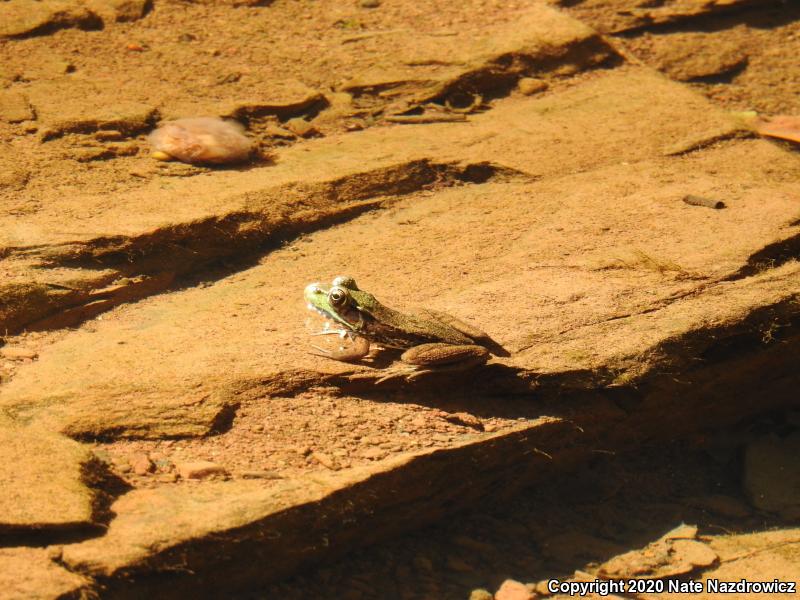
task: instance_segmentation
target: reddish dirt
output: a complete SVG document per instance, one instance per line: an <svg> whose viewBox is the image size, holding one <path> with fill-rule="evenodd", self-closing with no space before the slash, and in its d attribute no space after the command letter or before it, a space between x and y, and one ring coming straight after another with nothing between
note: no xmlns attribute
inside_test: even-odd
<svg viewBox="0 0 800 600"><path fill-rule="evenodd" d="M644 546L684 522L698 525L701 539L726 538L740 545L735 554L741 557L750 553L759 560L733 568L735 575L761 582L776 567L783 568L782 560L796 563L800 549L797 521L752 510L742 487L742 440L771 433L786 432L786 416L776 415L721 433L699 436L689 443L666 444L621 457L598 452L592 464L562 481L546 482L529 490L509 505L487 506L481 511L456 518L376 548L370 548L332 566L324 567L253 594L252 598L325 599L367 600L372 598L466 600L473 589L497 590L506 578L534 585L542 579L571 577L575 571L592 571L610 558ZM636 598L656 598L660 595L631 595ZM753 539L737 535L757 531ZM717 563L707 574L714 578L714 570L722 566ZM778 548L779 554L771 556L768 548ZM696 569L692 578L697 578L704 569Z"/></svg>
<svg viewBox="0 0 800 600"><path fill-rule="evenodd" d="M221 435L192 439L147 441L123 441L96 446L97 452L117 465L116 470L136 487L152 487L171 481L177 465L192 460L206 460L224 463L234 477L288 478L312 471L337 470L381 460L390 454L446 446L457 437L483 431L492 432L513 423L513 419L494 416L478 417L463 411L464 405L455 398L434 407L409 402L404 398L393 402L391 391L381 394L381 411L365 421L364 414L372 404L372 400L330 393L336 390L316 390L284 398L272 398L267 402L255 402L239 409L230 428ZM131 462L145 453L155 463L157 473L137 474L131 471ZM510 410L506 402L504 411Z"/></svg>

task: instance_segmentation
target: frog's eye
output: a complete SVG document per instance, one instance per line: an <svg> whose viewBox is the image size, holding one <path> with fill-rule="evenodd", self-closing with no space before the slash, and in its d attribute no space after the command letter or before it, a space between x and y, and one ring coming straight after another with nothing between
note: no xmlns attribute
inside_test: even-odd
<svg viewBox="0 0 800 600"><path fill-rule="evenodd" d="M347 292L343 288L339 287L333 287L329 292L328 296L330 304L334 307L341 307L346 303L348 296Z"/></svg>
<svg viewBox="0 0 800 600"><path fill-rule="evenodd" d="M349 276L338 276L333 280L332 285L336 287L343 287L352 290L358 290L357 284L353 278Z"/></svg>

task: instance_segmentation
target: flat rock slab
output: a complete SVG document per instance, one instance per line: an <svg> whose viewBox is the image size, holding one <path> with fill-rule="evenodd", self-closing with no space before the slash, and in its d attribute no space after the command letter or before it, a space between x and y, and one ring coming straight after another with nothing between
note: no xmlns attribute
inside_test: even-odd
<svg viewBox="0 0 800 600"><path fill-rule="evenodd" d="M91 575L124 597L160 587L163 595L172 597L195 587L197 578L152 578L153 569L175 571L178 564L196 571L211 592L229 592L256 580L267 580L290 572L305 561L324 555L329 546L361 545L398 531L420 518L419 507L425 506L425 520L432 521L455 506L464 506L492 490L498 500L511 494L534 471L547 472L549 459L543 454L521 466L513 456L532 442L554 451L571 445L573 426L558 419L543 418L502 434L478 435L445 448L395 456L380 463L333 473L319 473L307 478L273 482L235 481L131 491L111 507L117 515L105 536L78 544L64 546L62 560L71 568ZM128 582L118 586L120 575Z"/></svg>
<svg viewBox="0 0 800 600"><path fill-rule="evenodd" d="M229 118L247 122L269 116L278 117L285 119L298 114L311 107L326 102L324 95L318 90L310 87L298 80L277 81L267 88L251 92L251 95L233 100L228 99L213 101L202 98L189 102L176 100L161 109L162 116L166 119L188 117L199 115L210 115Z"/></svg>
<svg viewBox="0 0 800 600"><path fill-rule="evenodd" d="M60 0L41 2L34 0L9 0L0 5L0 39L19 37L48 33L60 29L67 28L98 29L103 25L99 17L86 8L83 3L75 0Z"/></svg>
<svg viewBox="0 0 800 600"><path fill-rule="evenodd" d="M45 127L41 133L42 139L47 140L70 133L92 133L102 130L113 130L128 135L139 133L149 130L155 125L157 112L154 108L142 103L119 101L112 104L100 101L96 103L88 102L85 97L80 102L62 103L56 108L49 106L39 98L51 98L51 90L45 87L33 90L31 94L32 100L40 111L40 117L44 122ZM86 89L88 97L94 96L93 91Z"/></svg>
<svg viewBox="0 0 800 600"><path fill-rule="evenodd" d="M444 36L420 36L411 31L388 32L378 43L394 46L396 50L386 52L384 57L366 70L344 81L338 88L356 95L373 95L390 90L393 98L403 98L410 103L420 103L435 99L444 100L453 92L477 92L482 88L510 87L521 76L536 72L550 72L569 74L600 64L612 56L613 52L592 29L543 4L533 3L512 22L488 27L476 32L454 31ZM356 43L370 40L370 36L353 35L343 41ZM523 59L515 63L507 60L510 55Z"/></svg>
<svg viewBox="0 0 800 600"><path fill-rule="evenodd" d="M86 2L78 0L6 0L0 7L0 38L19 38L50 34L58 30L74 28L88 30L102 29L104 21L113 22L135 21L146 13L149 2L145 0L90 0Z"/></svg>
<svg viewBox="0 0 800 600"><path fill-rule="evenodd" d="M633 369L645 352L672 336L680 336L721 318L719 297L748 283L724 283L748 265L750 257L794 229L787 226L796 213L795 183L764 179L761 171L789 159L767 142L746 141L684 159L663 158L527 183L491 183L456 188L404 200L390 210L306 237L303 242L268 255L260 265L210 285L130 305L70 335L43 352L36 363L21 367L15 378L0 391L0 403L15 416L84 438L203 435L218 425L243 391L282 394L349 373L378 378L381 371L312 357L302 293L305 284L349 273L389 305L409 309L419 305L445 310L482 326L515 354L505 364L537 374L594 373L588 381L610 383L610 371ZM682 197L688 191L725 195L731 207L721 212L684 204ZM399 294L419 264L425 264L430 280L410 298ZM457 240L461 243L449 252L432 256L421 240ZM661 313L674 315L662 329L650 325ZM639 222L659 223L658 228L642 232ZM744 159L754 167L750 175L739 167ZM747 314L747 303L734 314Z"/></svg>
<svg viewBox="0 0 800 600"><path fill-rule="evenodd" d="M26 96L18 92L5 91L0 91L0 121L5 121L11 123L16 123L32 119L35 117L32 109Z"/></svg>
<svg viewBox="0 0 800 600"><path fill-rule="evenodd" d="M273 168L247 171L215 171L167 186L155 180L108 203L106 195L77 193L42 207L33 214L6 215L0 234L0 247L6 248L5 268L23 273L4 295L13 299L0 312L4 326L14 331L39 321L55 308L79 305L99 299L91 293L123 277L165 275L196 270L211 260L232 256L272 236L322 227L334 217L344 218L379 206L387 196L413 193L437 181L452 184L461 179L489 177L494 170L502 177L531 179L593 169L605 165L688 151L713 139L735 134L736 124L695 95L643 69L620 69L589 78L584 83L541 98L510 99L465 123L390 127L305 143L282 152ZM83 273L101 284L73 284L82 261L92 266ZM117 277L98 276L98 265L108 261ZM73 268L58 272L54 267L66 263ZM168 282L169 276L150 283ZM128 257L121 268L119 256Z"/></svg>
<svg viewBox="0 0 800 600"><path fill-rule="evenodd" d="M655 36L648 39L649 46L645 53L649 63L674 79L681 81L688 81L732 73L746 65L748 58L747 52L733 41L720 39L712 34L693 32L677 32L664 36Z"/></svg>
<svg viewBox="0 0 800 600"><path fill-rule="evenodd" d="M683 396L642 381L642 397L636 408L626 411L599 395L572 397L543 390L534 402L541 412L562 411L570 420L548 417L524 419L498 433L462 435L444 447L397 455L338 471L316 470L295 478L268 482L243 480L135 490L122 497L111 507L116 515L106 536L64 548L63 559L71 568L94 577L113 590L141 592L158 588L164 595L178 597L199 586L213 590L223 572L226 591L278 578L306 563L392 533L489 494L497 501L521 486L585 459L595 447L626 447L668 431L672 436L696 420L701 423L726 415L727 388L713 392L690 381L682 384ZM736 339L747 316L756 310L755 297L769 309L794 296L800 277L800 266L788 265L766 274L730 284L725 293L694 297L680 310L656 311L654 323L649 314L640 318L655 331L692 313L707 314L710 306L725 306L715 313L716 334L704 336ZM685 559L684 571L715 562L716 553L698 542L689 543L679 531L670 535ZM715 369L740 371L738 363L705 361L705 383L721 388L726 379L714 373ZM791 373L792 363L782 366L772 362L777 380ZM200 577L184 578L177 566L187 567ZM681 362L664 359L670 369ZM667 340L674 339L675 331L666 331ZM698 373L682 368L691 379ZM165 571L175 574L169 577L155 575ZM697 344L698 356L708 355ZM739 380L728 384L742 389ZM779 345L771 351L784 352Z"/></svg>
<svg viewBox="0 0 800 600"><path fill-rule="evenodd" d="M84 482L84 471L91 458L91 453L85 446L46 430L16 426L3 419L0 423L0 488L4 491L0 496L0 540L3 533L19 533L28 530L65 529L86 527L93 525L93 494Z"/></svg>
<svg viewBox="0 0 800 600"><path fill-rule="evenodd" d="M54 561L56 554L51 549L17 547L13 548L0 548L0 586L4 600L55 600L60 598L77 597L90 585L90 580L83 576L69 571Z"/></svg>
<svg viewBox="0 0 800 600"><path fill-rule="evenodd" d="M604 33L617 33L649 27L655 27L735 10L758 4L757 0L712 0L701 2L693 0L669 0L655 4L640 1L637 6L632 7L630 2L623 0L583 0L577 3L556 0L556 4L569 5L574 15Z"/></svg>
<svg viewBox="0 0 800 600"><path fill-rule="evenodd" d="M87 442L136 488L115 500L105 534L30 558L65 585L104 586L110 597L172 596L252 585L285 575L302 565L387 537L490 497L496 501L530 483L580 464L597 448L623 449L785 404L796 392L800 274L796 258L800 169L794 154L742 132L730 118L690 91L644 68L614 66L614 53L594 31L538 3L507 20L453 32L339 32L333 43L295 34L292 23L269 20L270 33L310 40L293 52L322 55L325 74L290 73L292 60L281 62L283 86L267 89L262 8L242 8L241 34L254 42L243 49L223 33L202 77L160 71L169 61L179 65L192 35L167 40L156 27L141 32L141 46L116 33L121 52L101 68L127 70L134 61L143 79L105 80L91 60L54 58L52 79L42 70L23 87L32 114L21 115L19 96L6 103L4 128L21 116L36 117L41 128L18 145L26 157L2 183L0 230L4 298L32 310L1 312L2 325L59 327L48 317L75 310L76 324L114 306L164 289L179 275L198 272L223 258L249 258L248 268L116 309L25 352L12 346L4 354L16 372L0 389L0 411L12 420L0 434L7 455L0 477L12 492L3 508L8 531L90 526L96 500L84 482L89 449L58 434ZM354 366L310 354L316 326L301 297L306 284L350 274L387 305L404 310L421 306L447 311L485 329L511 353L470 376L377 385L391 359L381 352ZM249 121L254 135L297 112L323 128L345 116L364 132L336 133L274 151L275 165L224 170L146 163L142 136L160 118L199 110ZM374 126L379 116L426 102L425 110L447 117L454 99L476 98L486 89L507 95L452 123ZM49 158L73 165L71 185L39 197L52 183ZM350 61L353 45L368 46L387 60L378 71L363 70L372 60ZM547 89L534 97L511 91L523 75L547 78ZM688 194L725 201L721 211L684 203ZM327 30L343 8L319 4ZM170 20L177 11L165 2L148 18ZM58 103L68 70L73 100ZM177 7L210 18L218 7ZM736 401L758 385L759 403ZM666 3L674 19L685 3ZM685 554L700 554L702 547L682 544ZM325 122L326 105L341 112ZM107 98L125 101L108 110Z"/></svg>
<svg viewBox="0 0 800 600"><path fill-rule="evenodd" d="M15 47L0 48L1 78L27 94L40 125L14 131L16 162L28 165L32 175L22 188L23 198L3 194L0 186L0 214L24 198L29 215L41 204L55 207L66 195L53 192L52 180L69 180L69 195L92 193L103 199L112 188L118 198L148 182L205 174L207 169L159 165L149 158L144 130L154 127L152 115L168 118L218 115L243 120L256 142L271 150L275 140L271 134L278 122L295 116L311 122L324 134L375 125L381 111L407 110L407 105L454 90L481 93L500 84L510 90L515 80L530 70L556 77L592 68L614 57L614 52L591 28L539 2L494 19L447 29L429 21L430 29L421 35L417 25L429 14L440 16L437 7L423 6L412 15L398 11L389 18L407 22L358 41L348 42L354 31L344 26L354 8L327 0L314 7L274 4L236 10L222 3L162 3L143 23L116 25L114 21L131 17L151 3L129 0L95 0L84 2L46 2L15 0L0 3L0 9L27 15L44 13L44 23L55 24L49 8L64 5L79 8L104 25L98 52L73 52L85 42L78 31L60 32L58 48L39 38L20 40ZM385 90L385 78L371 91L355 94L331 92L378 62L389 71L403 71L404 88ZM238 26L200 32L166 36L161 32L175 27L175 23L224 22L233 18ZM145 107L146 125L142 128L141 111L109 114L119 104ZM252 166L269 171L269 160ZM62 219L72 209L64 205Z"/></svg>
<svg viewBox="0 0 800 600"><path fill-rule="evenodd" d="M339 202L347 199L348 189L342 184L372 171L401 167L423 159L435 163L459 162L494 163L537 177L577 171L669 153L678 153L736 131L736 124L697 95L645 69L625 68L597 75L580 85L540 98L505 100L492 110L472 118L468 123L380 128L307 143L284 150L276 158L277 165L265 170L208 172L199 177L177 182L164 189L161 182L150 182L109 204L105 195L75 194L23 217L4 216L0 247L48 253L67 252L71 244L105 238L144 236L156 230L188 225L194 221L252 209L279 211L298 210L290 201L276 202L272 195L292 185L301 194L304 186L327 182L338 183ZM148 118L145 106L131 104L127 121L140 123Z"/></svg>
<svg viewBox="0 0 800 600"><path fill-rule="evenodd" d="M10 264L37 261L51 269L88 259L101 263L122 249L149 248L163 240L191 239L198 222L221 223L229 216L243 229L350 216L342 207L368 213L306 236L264 255L255 266L212 282L121 307L41 348L0 391L0 408L22 426L107 442L112 452L162 453L140 475L151 480L115 501L108 535L65 547L63 563L117 592L155 589L178 596L223 571L225 584L245 586L282 576L306 562L386 536L491 494L495 497L582 460L593 447L625 448L714 419L729 419L784 402L796 368L792 356L798 338L779 333L796 320L800 267L791 258L797 227L798 166L794 156L763 140L741 139L729 119L683 88L643 69L623 68L591 75L538 97L512 97L463 123L379 128L288 148L271 171L217 171L161 191L151 184L110 204L95 196L72 198L27 218L10 219L4 233ZM314 326L301 298L304 285L348 273L388 305L401 309L423 306L453 313L484 328L511 353L474 377L475 389L461 398L449 380L376 388L384 367L380 355L357 366L326 360L309 353ZM149 470L211 458L230 481L157 480ZM731 403L732 391L751 386L766 363L775 377L759 406ZM268 467L275 477L255 481L225 464L236 451L251 470ZM724 200L722 211L684 203L687 193ZM248 412L277 427L244 437ZM96 268L92 285L115 290L117 274ZM67 205L79 218L67 233L54 220ZM388 443L348 435L365 428L387 432ZM606 396L608 388L621 388L636 401L618 404ZM200 579L154 575L188 566ZM484 389L525 395L492 401ZM285 456L299 456L287 467L262 454ZM300 438L312 440L313 448L294 448ZM165 203L177 193L185 200L178 206ZM725 352L734 343L742 353Z"/></svg>
<svg viewBox="0 0 800 600"><path fill-rule="evenodd" d="M784 582L794 582L796 589L800 584L800 577L797 572L797 550L800 545L800 528L787 528L782 530L723 536L711 536L707 543L719 556L719 565L703 573L701 579L708 590L708 580L713 579L718 581L737 582L742 579L761 582L771 582L775 579ZM731 597L731 593L723 593L719 592L706 594L710 598L716 599ZM676 593L672 598L678 598ZM664 598L671 597L665 594Z"/></svg>
<svg viewBox="0 0 800 600"><path fill-rule="evenodd" d="M800 585L800 578L797 574L797 548L800 543L800 530L796 528L787 528L779 530L740 534L700 536L700 541L680 539L667 542L680 545L666 553L658 547L664 540L655 541L640 553L635 552L613 558L607 564L626 565L635 569L629 576L657 580L663 578L665 589L671 575L651 574L641 564L662 558L662 569L680 571L684 568L684 575L679 577L683 585L700 585L700 593L694 588L685 587L682 591L670 591L647 593L646 598L656 600L678 600L692 593L705 598L719 599L732 597L781 596L789 592L762 590L747 592L743 590L730 589L723 591L721 584L735 585L742 581L771 584L775 581ZM568 581L592 581L593 575L581 572L582 578L574 577ZM566 600L572 597L565 593L546 596L555 600ZM617 578L617 575L602 573L602 578ZM689 563L693 561L698 563L692 569ZM606 595L620 599L621 596ZM636 562L637 553L641 562ZM686 551L691 546L692 552Z"/></svg>

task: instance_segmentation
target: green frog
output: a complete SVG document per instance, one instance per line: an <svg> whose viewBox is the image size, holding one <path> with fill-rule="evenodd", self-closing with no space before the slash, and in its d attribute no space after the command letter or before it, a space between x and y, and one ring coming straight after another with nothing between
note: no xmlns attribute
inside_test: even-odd
<svg viewBox="0 0 800 600"><path fill-rule="evenodd" d="M360 289L352 277L341 276L334 279L330 288L316 282L305 287L304 295L309 307L333 322L334 326L317 335L335 334L352 339L353 343L350 347L332 351L317 348L323 356L342 361L353 361L363 358L369 351L372 342L384 347L404 350L400 358L407 367L382 377L379 382L401 374L410 380L426 373L465 370L484 364L490 357L490 353L501 356L509 356L507 352L485 333L445 313L426 309L416 314L405 314L383 305L370 293Z"/></svg>

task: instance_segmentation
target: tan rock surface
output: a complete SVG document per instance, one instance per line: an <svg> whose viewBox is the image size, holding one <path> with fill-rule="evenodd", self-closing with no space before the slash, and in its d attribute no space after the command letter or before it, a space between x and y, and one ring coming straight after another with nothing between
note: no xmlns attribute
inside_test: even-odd
<svg viewBox="0 0 800 600"><path fill-rule="evenodd" d="M63 28L76 27L90 29L98 29L102 24L99 17L85 8L82 2L75 0L60 0L44 2L39 2L35 0L9 0L0 5L0 39L19 37L44 33Z"/></svg>
<svg viewBox="0 0 800 600"><path fill-rule="evenodd" d="M599 567L598 572L603 578L627 580L634 578L659 579L686 576L700 569L709 567L716 563L719 557L709 546L695 539L697 535L697 527L683 526L666 534L659 539L649 544L645 548L616 556Z"/></svg>
<svg viewBox="0 0 800 600"><path fill-rule="evenodd" d="M606 364L611 346L597 358L571 347L571 329L648 310L699 291L747 266L748 257L775 240L794 214L791 180L762 178L759 164L797 168L784 154L764 142L742 142L684 159L658 158L663 145L694 136L693 118L674 119L669 112L697 107L697 127L711 134L731 126L710 108L660 78L636 70L594 78L559 97L512 102L463 126L430 126L438 142L421 147L412 128L401 127L348 136L341 144L328 139L286 152L268 182L278 191L303 171L307 182L322 179L333 169L341 169L339 181L358 180L366 161L380 148L372 182L345 184L338 196L363 197L390 177L402 181L433 176L431 163L496 164L509 169L511 179L410 197L391 211L309 237L301 252L291 249L273 253L260 266L216 284L148 302L67 338L0 392L0 403L29 419L45 398L49 417L73 435L199 435L213 427L238 390L251 388L253 380L274 392L349 369L343 365L315 359L307 354L302 325L307 316L299 296L308 281L329 279L347 269L363 282L380 277L386 290L378 296L393 304L391 276L406 278L397 265L419 265L428 252L408 241L462 238L463 247L476 249L458 258L444 252L427 266L436 279L408 305L450 297L441 307L469 319L491 323L490 332L526 357L512 363L522 368L549 371ZM252 208L255 220L283 219L290 206L275 207L257 191L264 183L261 173L222 172L206 183L185 182L183 193L192 200L169 218L197 219L232 210L230 201L212 198L236 176L240 192L233 200ZM686 191L731 195L732 210L719 214L679 202ZM644 136L629 123L646 106L666 127L662 134ZM336 210L337 197L324 195L309 207L312 215ZM457 286L464 273L459 261L482 259L469 268L470 288ZM715 226L715 238L685 235L686 223L700 230ZM654 237L636 228L643 218L661 223ZM547 336L557 333L558 349L545 359ZM521 261L529 266L499 279L496 274ZM157 228L158 212L132 212ZM478 226L487 216L504 223L503 230ZM628 85L624 98L610 98L623 76ZM507 294L511 290L532 289L524 303ZM547 146L571 129L556 155ZM651 93L664 85L663 105L653 103ZM370 259L360 266L351 248L358 248ZM742 172L737 163L745 154L753 170ZM496 297L479 316L471 308ZM265 323L270 335L249 326L252 321ZM684 174L688 167L696 172L688 189ZM734 188L726 180L735 170L740 181ZM512 311L512 306L530 306L530 315ZM73 414L71 406L84 406L90 412ZM119 221L101 213L96 218L109 223ZM574 305L565 323L563 305ZM140 409L130 412L127 399L132 399ZM156 203L156 197L141 196L141 202ZM127 219L127 228L147 226ZM766 208L761 201L766 194L773 199ZM309 200L297 200L295 206L309 206ZM626 336L635 347L641 340Z"/></svg>
<svg viewBox="0 0 800 600"><path fill-rule="evenodd" d="M520 76L541 70L569 74L600 64L611 56L610 48L598 38L595 32L578 21L570 19L540 3L531 3L513 23L507 23L494 27L486 27L467 36L464 32L454 32L445 36L417 36L411 31L399 31L390 37L392 45L398 44L398 53L390 53L364 71L343 82L340 89L357 95L391 89L393 97L404 90L414 102L422 102L468 88L474 88L476 82L513 83ZM523 56L529 59L508 65L504 59L511 55Z"/></svg>
<svg viewBox="0 0 800 600"><path fill-rule="evenodd" d="M73 441L45 430L18 426L5 420L0 421L0 530L21 532L27 529L62 529L86 527L92 524L93 495L84 483L84 473L91 456L87 448Z"/></svg>
<svg viewBox="0 0 800 600"><path fill-rule="evenodd" d="M759 595L781 597L779 593L772 594L763 592L746 594L714 592L708 588L708 581L713 579L719 582L739 582L743 579L752 582L772 582L776 579L781 582L794 582L795 586L800 585L800 578L797 573L797 549L800 544L800 530L791 528L781 530L729 535L711 536L707 539L708 546L719 556L719 563L712 568L706 570L696 579L702 583L702 596L716 600L733 596L752 597ZM686 597L685 593L665 593L649 595L654 599L675 600Z"/></svg>
<svg viewBox="0 0 800 600"><path fill-rule="evenodd" d="M497 504L524 485L543 481L593 459L733 422L793 402L797 389L800 165L795 154L740 129L727 114L681 84L615 55L616 41L538 2L516 7L482 1L382 4L368 9L349 2L160 2L140 20L148 2L37 3L13 41L0 44L1 92L11 98L0 118L0 332L0 394L2 479L11 491L2 507L12 533L40 529L28 543L68 545L29 553L31 571L7 575L15 591L41 578L41 597L99 591L108 596L171 597L249 590L305 565L398 534L489 498ZM343 364L310 355L315 323L301 301L305 284L347 273L391 307L442 309L485 329L511 353L475 373L377 385L393 355L379 351L359 364ZM148 159L144 137L159 119L200 113L239 118L259 146L261 158L235 168L209 169ZM640 3L630 14L613 15L615 3L586 0L569 8L575 15L598 6L613 32L746 6L746 1ZM669 539L678 561L656 563L650 574L683 574L743 560L705 539ZM574 548L589 545L606 559L619 548L598 533L550 535L564 564L580 559ZM89 482L90 449L115 475ZM682 202L690 194L723 200L727 208L716 211ZM447 556L446 566L462 578L471 573L471 557ZM197 480L211 465L224 466L226 482ZM305 139L288 131L300 120L319 138ZM0 2L0 18L27 2ZM21 97L37 121L19 120ZM528 97L522 79L534 78L540 91ZM106 28L94 35L75 29L99 26L98 13ZM61 566L94 579L76 579Z"/></svg>
<svg viewBox="0 0 800 600"><path fill-rule="evenodd" d="M668 74L671 78L681 81L727 75L740 69L747 63L747 52L732 41L728 42L702 33L679 33L669 37L669 41L662 39L653 40L653 44L648 54L649 64Z"/></svg>
<svg viewBox="0 0 800 600"><path fill-rule="evenodd" d="M34 114L27 99L23 94L16 92L0 91L0 121L6 121L10 123L16 123L34 118Z"/></svg>
<svg viewBox="0 0 800 600"><path fill-rule="evenodd" d="M17 547L0 548L0 589L5 600L54 600L67 597L77 597L92 583L86 578L54 563L52 551L46 549Z"/></svg>
<svg viewBox="0 0 800 600"><path fill-rule="evenodd" d="M88 4L90 8L103 18L104 22L111 23L115 21L120 22L125 22L134 21L143 17L152 7L152 0L88 0Z"/></svg>
<svg viewBox="0 0 800 600"><path fill-rule="evenodd" d="M180 463L176 465L176 472L184 479L202 479L214 476L225 475L226 471L224 467L209 461L194 461L190 462Z"/></svg>
<svg viewBox="0 0 800 600"><path fill-rule="evenodd" d="M533 458L522 470L512 456L533 439L547 447L557 447L573 427L562 421L545 417L502 434L478 436L453 444L451 448L396 455L379 463L335 472L323 471L301 480L212 482L199 485L135 490L119 498L110 508L116 515L105 536L63 547L63 560L71 569L106 578L121 573L147 573L154 565L171 570L178 565L200 570L202 565L218 564L226 573L224 581L212 576L207 580L210 590L233 590L255 577L266 579L286 573L304 561L325 555L331 540L357 545L401 529L405 522L419 519L419 506L427 506L424 518L432 521L448 506L458 506L489 491L508 474L527 475L546 466L546 457ZM164 582L173 594L192 582L180 579ZM209 553L206 546L210 539L226 548L223 554ZM453 451L467 460L455 469L448 459ZM509 482L507 492L494 491L496 498L505 497L518 483Z"/></svg>
<svg viewBox="0 0 800 600"><path fill-rule="evenodd" d="M279 233L311 228L337 214L349 215L370 207L356 204L379 188L383 194L402 193L434 181L438 167L407 163L422 156L426 161L438 158L422 148L413 131L392 133L396 156L385 156L373 145L384 143L380 135L339 146L341 140L277 157L278 166L249 171L211 172L185 165L164 165L161 171L145 157L144 142L112 142L104 138L115 133L122 139L143 135L161 117L213 114L244 120L258 140L275 128L275 120L322 109L326 102L319 91L295 79L270 80L266 85L248 85L239 93L216 97L164 90L157 103L142 101L139 86L126 92L100 78L88 77L80 72L69 80L69 95L61 92L66 82L52 73L37 75L26 91L43 124L37 135L47 143L52 157L47 163L39 161L40 153L27 144L14 165L29 163L26 177L9 180L8 187L27 191L0 204L9 220L3 223L0 246L11 250L7 268L14 274L45 263L49 282L32 293L24 289L34 282L14 282L6 294L17 300L0 312L0 321L7 329L68 327L117 303L145 295L171 282L152 277L154 268L161 274L199 270L207 261L233 255ZM499 24L490 31L481 30L480 45L467 33L430 38L432 50L456 52L462 57L444 74L436 61L413 67L415 73L430 72L434 86L415 82L404 94L435 94L471 84L476 77L489 85L508 80L510 87L526 68L555 73L566 65L569 72L592 67L612 52L585 26L544 6L534 5L522 13L522 19L533 26L521 37L517 25ZM113 262L123 252L137 264L111 278L138 276L154 283L111 294L100 303L86 294L109 283L108 276L81 284L70 294L72 274L52 269L57 264L91 259L93 272L100 253ZM64 166L65 159L73 176L68 193L55 195L46 203L40 199L51 194L37 183ZM527 59L510 67L495 61L511 50ZM475 143L474 136L464 128L451 143ZM109 169L75 169L75 163L105 162ZM188 179L165 187L156 175ZM108 187L121 192L114 202L108 203ZM362 119L366 109L354 107L351 117ZM237 82L242 72L224 74ZM325 127L341 123L341 113ZM175 254L174 248L189 245L187 251ZM124 167L126 156L136 166ZM381 48L381 55L398 56ZM364 166L378 170L366 175ZM111 181L97 180L101 173ZM49 318L60 311L57 321Z"/></svg>
<svg viewBox="0 0 800 600"><path fill-rule="evenodd" d="M409 242L423 235L446 240L464 228L447 216L454 210L477 225L488 214L507 223L501 232L480 226L469 228L461 238L484 257L497 256L497 262L472 263L469 281L457 277L463 266L446 253L426 259L434 281L415 296L413 304L432 305L476 322L487 321L490 332L516 354L508 364L540 373L618 369L659 344L712 322L725 323L744 318L760 294L770 289L767 304L792 294L790 285L768 275L756 281L722 282L747 264L748 257L773 238L774 232L767 227L760 242L753 228L769 222L719 218L715 212L688 207L666 188L660 202L651 202L651 210L682 215L683 223L695 219L700 230L712 219L727 222L729 243L719 245L723 223L718 223L715 240L685 237L686 251L675 247L678 232L663 228L660 238L641 234L632 223L643 217L637 194L629 213L610 202L594 176L577 176L570 212L560 212L542 201L565 181L530 184L491 184L442 192L423 203L410 199L389 212L311 236L308 243L271 254L261 265L212 285L133 305L64 339L39 356L37 363L21 367L15 379L0 391L0 403L19 417L44 421L79 437L122 436L198 435L208 431L241 391L276 393L310 385L330 375L354 372L349 365L317 359L308 353L307 314L299 295L307 282L335 277L346 268L391 306L402 301L366 282L409 277L398 265L417 265L426 251ZM577 227L598 232L595 243L572 251L560 231ZM749 201L763 215L759 198L766 193L754 186L737 208L745 211ZM505 271L501 265L529 256L532 264L525 271ZM554 215L530 232L528 210ZM369 264L357 265L350 251L354 244L368 254ZM783 216L775 194L776 225L789 219L792 204ZM605 180L614 179L613 170L623 171L616 181L626 181L627 166L604 172ZM692 256L691 261L669 267L672 256ZM524 300L507 290L531 290ZM589 221L583 226L575 216L585 210ZM571 199L563 196L553 203L563 208ZM662 270L645 260L662 261L668 265ZM593 334L605 341L598 346L588 340ZM605 228L619 232L613 239L605 235ZM565 320L564 304L572 305ZM412 229L402 223L420 223ZM375 236L378 227L388 233ZM477 315L474 306L486 307Z"/></svg>
<svg viewBox="0 0 800 600"><path fill-rule="evenodd" d="M625 0L585 0L579 3L573 14L590 23L600 31L618 33L645 27L669 24L737 10L758 3L753 0L711 0L700 2L693 0L667 0L663 2L653 3L646 1L632 2ZM569 5L565 0L556 0L557 4Z"/></svg>

